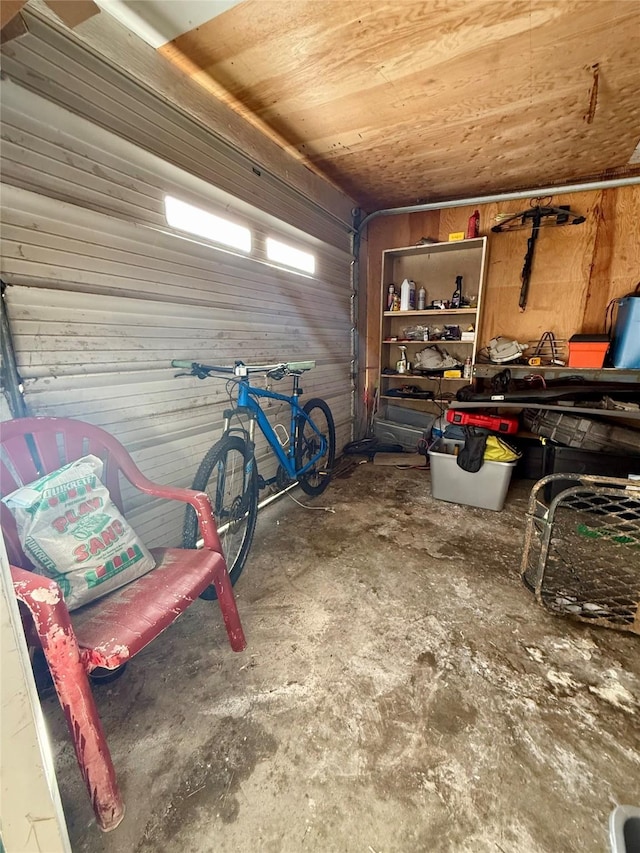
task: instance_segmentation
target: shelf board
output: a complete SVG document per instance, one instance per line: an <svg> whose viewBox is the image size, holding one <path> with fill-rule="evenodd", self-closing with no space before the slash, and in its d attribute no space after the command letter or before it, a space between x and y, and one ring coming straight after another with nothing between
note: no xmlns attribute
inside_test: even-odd
<svg viewBox="0 0 640 853"><path fill-rule="evenodd" d="M408 401L425 403L448 404L455 402L455 398L450 399L434 398L429 399L423 398L417 398L408 396L406 397L401 397L389 395L379 395L379 399L394 401Z"/></svg>
<svg viewBox="0 0 640 853"><path fill-rule="evenodd" d="M400 247L383 250L383 257L408 257L419 256L425 254L436 254L454 252L458 252L464 250L482 249L487 240L487 236L481 236L474 238L466 238L462 240L454 241L445 241Z"/></svg>
<svg viewBox="0 0 640 853"><path fill-rule="evenodd" d="M381 379L400 379L408 382L409 380L445 382L463 382L467 384L471 383L469 379L464 379L463 377L454 379L452 378L446 378L438 376L434 377L428 376L415 375L409 373L405 374L381 374Z"/></svg>
<svg viewBox="0 0 640 853"><path fill-rule="evenodd" d="M422 310L396 311L384 311L382 316L389 317L425 316L439 316L466 315L477 314L478 308L461 308L459 309L444 309Z"/></svg>
<svg viewBox="0 0 640 853"><path fill-rule="evenodd" d="M570 400L563 403L534 403L526 401L515 402L500 400L477 402L462 402L452 400L452 408L461 409L495 408L506 409L527 409L557 411L580 415L598 416L602 418L621 418L640 421L640 413L622 410L614 410L575 406L570 405Z"/></svg>
<svg viewBox="0 0 640 853"><path fill-rule="evenodd" d="M511 363L496 364L480 362L475 362L475 376L481 378L490 378L507 368L515 375L519 376L529 374L541 375L546 379L555 379L575 376L579 376L588 381L615 382L621 382L632 383L640 381L640 370L623 368L578 368L566 366L556 366L544 365L537 367L526 365Z"/></svg>
<svg viewBox="0 0 640 853"><path fill-rule="evenodd" d="M423 341L411 340L392 340L386 339L381 342L384 344L403 345L412 344L417 344L423 346L430 346L459 344L473 346L476 341L446 340Z"/></svg>

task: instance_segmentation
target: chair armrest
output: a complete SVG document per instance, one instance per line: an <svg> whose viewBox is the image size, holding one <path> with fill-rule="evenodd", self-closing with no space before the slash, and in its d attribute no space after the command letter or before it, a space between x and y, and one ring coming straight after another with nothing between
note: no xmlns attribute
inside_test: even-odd
<svg viewBox="0 0 640 853"><path fill-rule="evenodd" d="M10 564L10 570L16 598L24 604L33 616L37 631L42 640L43 632L55 626L66 630L71 629L71 623L68 609L60 587L54 580Z"/></svg>
<svg viewBox="0 0 640 853"><path fill-rule="evenodd" d="M55 596L62 598L62 593L58 584L53 580L37 573L10 564L10 571L15 591L19 595L20 599L32 597L34 593L36 594L34 600L41 601L47 599L52 603Z"/></svg>
<svg viewBox="0 0 640 853"><path fill-rule="evenodd" d="M219 536L216 522L213 515L213 511L210 499L206 493L192 490L175 488L168 490L174 493L173 499L182 501L189 504L194 508L198 520L198 524L203 537L204 547L209 550L216 551L223 555L223 551Z"/></svg>
<svg viewBox="0 0 640 853"><path fill-rule="evenodd" d="M137 489L146 494L163 499L174 500L189 504L195 509L205 548L223 553L216 525L210 500L206 493L184 488L165 486L151 481L143 474L130 457L126 458L126 467L122 459L118 460L122 472Z"/></svg>

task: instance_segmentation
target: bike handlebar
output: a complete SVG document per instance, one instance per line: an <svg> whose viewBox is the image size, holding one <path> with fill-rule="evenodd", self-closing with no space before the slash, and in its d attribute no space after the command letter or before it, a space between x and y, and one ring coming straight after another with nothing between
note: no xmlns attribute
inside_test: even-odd
<svg viewBox="0 0 640 853"><path fill-rule="evenodd" d="M233 367L208 365L186 360L171 360L171 366L175 368L189 370L193 375L203 378L212 373L231 374L237 377L243 377L253 373L282 373L281 377L274 376L274 378L282 378L286 375L300 374L315 367L316 361L294 362L284 362L266 365L246 365L239 360Z"/></svg>
<svg viewBox="0 0 640 853"><path fill-rule="evenodd" d="M170 365L174 368L191 370L195 362L190 361L182 360L172 360Z"/></svg>

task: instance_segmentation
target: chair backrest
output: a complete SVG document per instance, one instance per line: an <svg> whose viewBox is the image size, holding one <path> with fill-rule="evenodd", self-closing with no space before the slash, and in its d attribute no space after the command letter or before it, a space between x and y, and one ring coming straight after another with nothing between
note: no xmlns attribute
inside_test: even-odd
<svg viewBox="0 0 640 853"><path fill-rule="evenodd" d="M4 497L20 487L34 481L66 464L89 454L99 457L104 463L102 479L118 509L123 512L119 473L122 460L129 458L127 451L116 439L100 428L77 420L49 417L37 418L24 418L2 423L0 427L0 496ZM33 568L21 549L13 516L4 504L0 503L0 517L10 563L29 569Z"/></svg>

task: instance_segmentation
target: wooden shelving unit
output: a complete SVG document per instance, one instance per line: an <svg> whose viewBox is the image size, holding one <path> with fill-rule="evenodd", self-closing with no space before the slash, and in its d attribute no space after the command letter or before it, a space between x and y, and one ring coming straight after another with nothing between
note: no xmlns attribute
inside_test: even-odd
<svg viewBox="0 0 640 853"><path fill-rule="evenodd" d="M393 283L399 293L402 281L407 278L415 282L417 293L421 286L426 289L427 303L451 300L456 284L456 276L462 276L462 296L472 302L473 307L400 311L382 310L380 330L379 393L381 400L388 400L400 405L411 402L411 408L418 402L417 398L404 398L388 395L387 391L402 384L414 385L427 390L453 393L469 380L418 375L411 372L403 374L393 373L400 356L399 346L406 346L408 360L412 365L416 353L426 347L438 347L457 359L461 368L468 357L475 363L479 325L481 316L487 237L454 242L397 248L384 251L382 262L382 305L386 307L389 284ZM472 327L475 333L473 340L422 340L406 337L417 334L410 327L426 327L432 332L438 327L442 332L445 326L459 326L462 333ZM430 401L420 401L427 408Z"/></svg>

